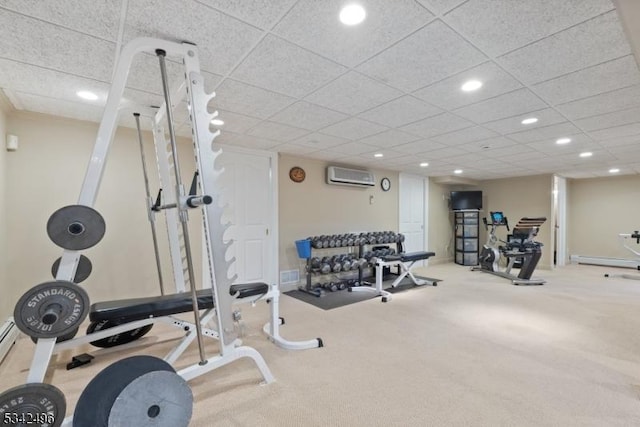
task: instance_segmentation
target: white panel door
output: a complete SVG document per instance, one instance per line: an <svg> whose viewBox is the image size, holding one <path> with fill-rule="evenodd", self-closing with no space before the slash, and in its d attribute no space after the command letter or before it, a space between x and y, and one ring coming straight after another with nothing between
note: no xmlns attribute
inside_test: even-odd
<svg viewBox="0 0 640 427"><path fill-rule="evenodd" d="M277 239L275 202L276 198L275 168L276 158L273 153L254 152L247 150L237 150L231 147L223 147L217 165L226 169L221 177L222 203L227 205L221 222L232 224L224 236L225 241L234 240L227 254L227 259L236 258L229 271L230 276L237 274L237 283L260 282L277 283L274 267L277 263Z"/></svg>
<svg viewBox="0 0 640 427"><path fill-rule="evenodd" d="M554 220L555 248L555 266L562 266L566 265L567 256L566 251L566 217L567 193L566 178L557 176L554 176L554 193L555 216Z"/></svg>
<svg viewBox="0 0 640 427"><path fill-rule="evenodd" d="M404 248L405 252L424 251L426 247L425 243L427 238L426 229L426 194L428 187L424 177L405 174L400 174L399 181L399 232L405 235Z"/></svg>

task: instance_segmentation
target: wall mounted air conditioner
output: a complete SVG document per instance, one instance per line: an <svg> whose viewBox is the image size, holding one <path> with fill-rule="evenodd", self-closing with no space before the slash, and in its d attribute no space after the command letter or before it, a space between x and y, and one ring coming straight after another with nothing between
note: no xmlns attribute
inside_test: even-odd
<svg viewBox="0 0 640 427"><path fill-rule="evenodd" d="M375 178L372 172L364 170L359 170L333 166L327 166L327 183L335 185L366 186L375 186Z"/></svg>

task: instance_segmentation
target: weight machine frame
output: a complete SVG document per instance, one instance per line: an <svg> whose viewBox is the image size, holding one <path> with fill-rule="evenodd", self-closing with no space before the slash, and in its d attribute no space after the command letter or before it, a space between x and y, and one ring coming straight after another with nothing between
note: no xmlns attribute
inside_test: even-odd
<svg viewBox="0 0 640 427"><path fill-rule="evenodd" d="M241 300L228 292L236 277L227 277L229 267L234 260L226 260L225 255L232 242L223 242L223 234L230 225L220 224L224 207L219 205L220 197L216 187L217 179L223 170L215 168L215 160L222 152L211 145L220 132L210 132L209 123L218 113L208 113L207 104L216 96L205 92L197 51L195 45L150 38L141 38L130 41L121 51L90 160L78 199L78 205L92 207L95 203L118 120L129 109L121 108L120 104L133 58L140 53L154 53L159 56L165 92L165 101L160 109L142 108L133 111L153 120L153 131L159 170L164 196L174 203L178 209L168 210L167 223L174 278L177 291L184 290L184 284L188 281L193 293L195 309L195 286L192 274L186 280L180 255L180 236L176 232L179 222L186 223L188 201L178 177L174 188L169 182L171 178L166 150L165 134L160 124L165 118L169 124L170 142L174 155L174 175L179 176L171 111L174 106L170 99L182 99L186 94L192 128L193 145L198 175L197 183L202 194L211 195L214 202L202 205L204 236L212 293L215 307L200 314L198 310L194 312L195 322L187 322L170 316L146 319L128 323L57 344L56 338L38 339L26 383L42 383L54 353L156 322L168 323L180 327L189 327L189 331L180 343L165 359L173 363L197 336L200 350L200 362L182 369L177 373L187 381L244 357L252 358L260 371L265 383L275 380L261 354L252 347L242 346L235 329L234 303ZM287 349L305 349L323 346L321 339L294 342L283 339L279 333L279 326L284 321L278 316L280 292L276 284L272 284L266 294L252 298L243 298L253 303L262 298L270 303L271 319L263 328L269 339L277 345ZM183 82L169 94L164 67L164 55L181 58L185 70ZM64 249L55 280L73 281L80 257L80 251ZM205 359L202 341L202 335L219 340L219 354ZM215 319L217 330L206 328L207 323ZM66 417L63 423L66 427L72 424L72 417ZM183 236L188 251L188 236Z"/></svg>

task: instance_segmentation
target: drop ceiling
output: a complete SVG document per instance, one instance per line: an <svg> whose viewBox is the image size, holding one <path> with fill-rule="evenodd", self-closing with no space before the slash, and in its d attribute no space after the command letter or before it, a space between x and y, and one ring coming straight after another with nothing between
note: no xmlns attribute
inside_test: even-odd
<svg viewBox="0 0 640 427"><path fill-rule="evenodd" d="M357 26L347 27L337 19L344 0L93 0L3 0L0 4L0 87L16 109L99 122L119 50L133 38L145 36L197 43L206 85L217 93L214 104L224 122L218 142L369 168L382 168L437 177L450 176L454 169L462 169L464 177L477 180L554 173L573 178L608 176L611 168L619 168L621 174L640 174L640 73L619 12L611 0L357 0L367 10L367 19ZM156 57L144 54L134 61L125 95L126 101L144 105L160 104L161 85ZM461 92L461 85L472 78L484 82L475 92ZM75 92L86 89L99 95L96 101L81 100ZM180 65L169 62L169 76L173 79L180 75ZM573 139L564 146L554 142L561 136ZM538 122L523 126L522 119L536 117ZM591 151L593 156L581 159L580 152ZM189 134L184 123L178 132Z"/></svg>

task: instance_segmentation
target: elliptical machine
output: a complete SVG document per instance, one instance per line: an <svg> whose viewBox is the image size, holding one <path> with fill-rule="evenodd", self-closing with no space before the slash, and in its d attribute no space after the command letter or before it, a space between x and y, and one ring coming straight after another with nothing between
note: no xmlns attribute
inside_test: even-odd
<svg viewBox="0 0 640 427"><path fill-rule="evenodd" d="M522 218L514 228L511 240L506 242L498 239L496 235L496 228L504 226L510 231L507 218L500 212L490 212L491 223L488 223L486 217L482 219L488 232L487 242L480 253L479 266L471 269L496 275L510 280L515 285L544 285L545 280L531 277L541 257L541 249L543 244L534 240L542 224L547 220L543 217L537 218ZM521 263L519 274L516 276L510 273L519 259ZM508 258L507 265L504 271L500 271L500 257ZM501 242L505 245L500 247L497 242Z"/></svg>

